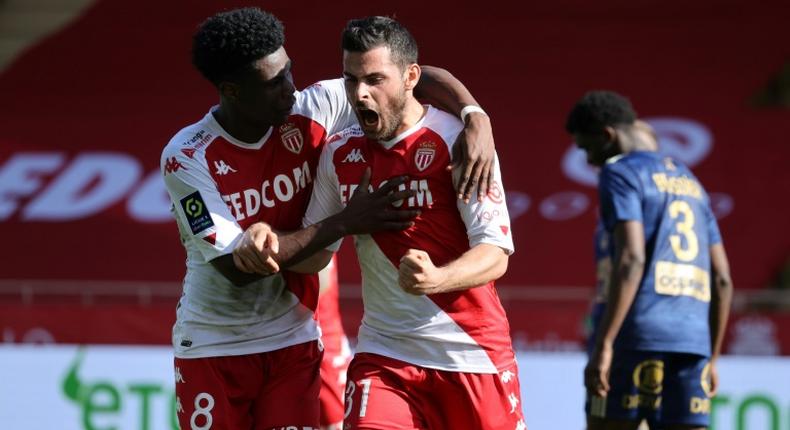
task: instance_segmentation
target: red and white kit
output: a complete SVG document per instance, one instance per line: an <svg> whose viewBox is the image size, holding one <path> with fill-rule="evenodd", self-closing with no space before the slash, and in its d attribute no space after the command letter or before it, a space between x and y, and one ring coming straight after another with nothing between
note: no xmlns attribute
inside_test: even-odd
<svg viewBox="0 0 790 430"><path fill-rule="evenodd" d="M296 103L286 123L271 129L259 142L252 144L239 142L222 129L210 112L200 121L183 129L173 137L163 151L161 165L165 183L173 203L173 211L187 255L187 271L173 331L173 343L176 358L177 394L183 412L178 413L182 428L190 428L190 416L195 410L196 399L183 397L185 393L209 394L213 403L222 401L213 392L223 390L204 380L204 386L197 386L205 375L191 375L179 364L188 359L210 360L214 357L236 356L265 353L315 341L320 337L314 315L318 298L318 277L284 271L240 288L233 285L210 264L211 260L231 252L245 229L254 222L263 221L280 230L297 230L309 200L319 158L326 136L355 122L355 116L346 99L342 80L321 81L296 95ZM304 405L294 403L283 391L270 390L271 401L260 403L271 409L298 409L293 416L304 415ZM256 370L270 374L278 372L275 367ZM241 398L251 395L247 392L234 394ZM284 422L275 425L300 424Z"/></svg>
<svg viewBox="0 0 790 430"><path fill-rule="evenodd" d="M430 427L419 427L431 415L456 414L458 407L444 406L415 411L409 397L419 383L434 383L448 372L462 373L478 382L469 384L463 395L471 399L498 391L501 401L480 397L472 413L477 419L457 428L517 428L523 424L515 366L507 319L492 283L463 291L421 296L407 294L398 286L398 268L401 257L411 248L427 251L436 267L447 264L478 244L491 244L513 253L510 225L498 163L494 165L495 181L485 201L465 204L457 199L451 174L446 171L453 145L462 128L460 120L428 106L425 116L411 128L390 141L380 142L366 139L357 125L331 137L322 155L312 199L305 217L306 226L343 210L368 165L372 170L371 187L378 187L392 177L408 174L407 186L416 191L416 195L400 203L401 207L420 208L422 212L411 229L355 236L356 249L362 270L364 314L358 337L357 355L351 365L347 390L346 426L377 428L377 423L402 421L404 416L410 416L414 425L401 428L438 428L436 422ZM387 385L383 372L392 360L432 374L431 378L423 376L408 380L409 390ZM378 391L383 402L387 392L394 392L405 404L395 408L376 406ZM378 358L382 360L376 373L369 365ZM502 386L490 388L484 380Z"/></svg>

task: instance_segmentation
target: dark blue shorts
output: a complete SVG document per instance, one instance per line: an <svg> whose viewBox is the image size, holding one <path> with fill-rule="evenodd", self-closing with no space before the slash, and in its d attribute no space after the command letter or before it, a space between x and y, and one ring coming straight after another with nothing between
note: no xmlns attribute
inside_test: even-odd
<svg viewBox="0 0 790 430"><path fill-rule="evenodd" d="M610 374L610 391L605 399L595 396L587 398L585 409L588 415L607 419L635 421L645 419L652 425L678 424L708 427L710 410L708 357L693 354L656 352L648 351L621 351L615 353Z"/></svg>

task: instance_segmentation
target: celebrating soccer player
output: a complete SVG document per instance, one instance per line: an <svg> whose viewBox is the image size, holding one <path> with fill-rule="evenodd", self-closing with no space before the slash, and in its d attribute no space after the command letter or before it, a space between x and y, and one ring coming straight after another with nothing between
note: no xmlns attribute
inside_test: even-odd
<svg viewBox="0 0 790 430"><path fill-rule="evenodd" d="M268 254L278 252L277 231L298 230L309 200L318 160L327 136L353 124L356 118L346 98L342 80L322 81L301 92L295 91L291 74L291 62L285 50L282 24L273 16L254 7L221 13L208 19L199 28L193 38L193 64L218 90L220 102L196 123L179 131L162 151L161 168L187 256L187 271L173 331L178 419L182 428L266 429L270 428L319 428L319 368L322 356L314 314L318 297L318 279L314 273L324 266L310 266L310 275L280 269L279 262ZM383 210L392 199L412 196L411 190L387 194L400 183L396 181L376 194L361 195L336 219L342 228L352 224L359 233L408 226L416 212ZM436 97L455 104L448 109L460 113L462 106L475 103L460 83L435 68L433 86ZM264 228L264 252L256 253L248 264L231 253L240 244L244 230L253 223ZM479 147L492 147L489 120L480 113L474 114L471 136L483 137L471 153L485 153ZM464 172L485 173L485 160L471 157ZM355 223L357 216L364 216L366 223Z"/></svg>

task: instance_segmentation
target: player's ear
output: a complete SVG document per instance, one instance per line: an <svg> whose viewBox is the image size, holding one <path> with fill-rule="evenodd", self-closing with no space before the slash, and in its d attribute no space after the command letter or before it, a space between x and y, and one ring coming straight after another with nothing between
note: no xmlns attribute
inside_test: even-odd
<svg viewBox="0 0 790 430"><path fill-rule="evenodd" d="M421 73L421 69L419 65L414 62L406 67L406 70L404 71L405 89L408 91L413 90L417 85L420 79Z"/></svg>
<svg viewBox="0 0 790 430"><path fill-rule="evenodd" d="M235 83L226 81L223 81L218 84L218 88L221 95L223 97L230 100L235 101L238 99L240 90L239 85Z"/></svg>
<svg viewBox="0 0 790 430"><path fill-rule="evenodd" d="M617 132L615 128L611 126L605 126L603 132L607 142L613 142L617 140Z"/></svg>

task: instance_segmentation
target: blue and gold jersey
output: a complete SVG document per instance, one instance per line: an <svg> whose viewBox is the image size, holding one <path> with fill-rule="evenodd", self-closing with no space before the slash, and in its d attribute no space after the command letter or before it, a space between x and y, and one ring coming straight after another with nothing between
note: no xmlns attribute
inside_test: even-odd
<svg viewBox="0 0 790 430"><path fill-rule="evenodd" d="M721 241L720 233L705 190L685 165L653 152L633 152L611 159L601 170L599 185L601 214L605 229L611 234L617 222L638 221L643 224L646 244L646 261L644 274L634 302L627 316L616 342L616 348L625 349L691 353L710 356L710 335L708 317L711 292L709 247Z"/></svg>

